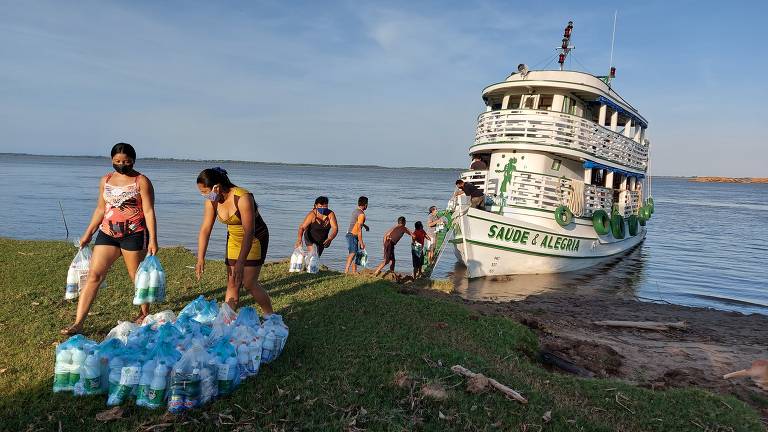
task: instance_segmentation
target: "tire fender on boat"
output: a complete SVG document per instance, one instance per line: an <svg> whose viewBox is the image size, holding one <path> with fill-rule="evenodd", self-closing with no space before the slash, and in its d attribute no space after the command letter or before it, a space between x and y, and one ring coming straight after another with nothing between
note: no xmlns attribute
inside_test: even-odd
<svg viewBox="0 0 768 432"><path fill-rule="evenodd" d="M625 237L626 229L623 216L618 214L614 214L611 219L610 226L611 224L611 231L614 238L618 239L622 239Z"/></svg>
<svg viewBox="0 0 768 432"><path fill-rule="evenodd" d="M555 211L555 219L560 226L566 226L572 223L573 219L573 214L569 208L564 205L559 205Z"/></svg>
<svg viewBox="0 0 768 432"><path fill-rule="evenodd" d="M638 234L639 223L638 216L633 214L629 216L627 220L628 230L630 236L634 236Z"/></svg>
<svg viewBox="0 0 768 432"><path fill-rule="evenodd" d="M611 225L610 224L611 220L607 213L603 210L596 210L593 214L592 220L594 229L598 235L604 235L609 233Z"/></svg>

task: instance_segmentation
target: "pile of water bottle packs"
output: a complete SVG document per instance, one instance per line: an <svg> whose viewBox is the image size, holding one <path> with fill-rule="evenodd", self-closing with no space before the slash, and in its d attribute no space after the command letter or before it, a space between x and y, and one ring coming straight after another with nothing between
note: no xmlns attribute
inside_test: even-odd
<svg viewBox="0 0 768 432"><path fill-rule="evenodd" d="M126 322L119 323L100 344L79 335L73 336L56 348L55 374L53 392L70 391L79 396L92 395L106 395L108 406L122 405L133 398L138 406L154 409L166 406L169 412L178 413L204 405L216 398L232 393L243 380L258 373L261 364L275 360L283 350L288 336L288 327L284 324L280 315L272 314L262 322L254 308L244 306L237 315L225 302L219 307L215 300L207 301L201 296L183 308L177 318L170 310L147 316L141 326Z"/></svg>

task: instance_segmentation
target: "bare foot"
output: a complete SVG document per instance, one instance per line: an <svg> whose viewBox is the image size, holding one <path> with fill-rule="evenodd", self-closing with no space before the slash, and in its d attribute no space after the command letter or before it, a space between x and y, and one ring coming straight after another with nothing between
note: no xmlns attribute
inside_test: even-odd
<svg viewBox="0 0 768 432"><path fill-rule="evenodd" d="M140 313L134 318L133 322L139 325L141 325L144 319L146 318L147 314L141 313Z"/></svg>
<svg viewBox="0 0 768 432"><path fill-rule="evenodd" d="M76 325L78 324L74 324L72 325L67 327L60 330L60 334L67 336L71 336L82 333L82 324Z"/></svg>

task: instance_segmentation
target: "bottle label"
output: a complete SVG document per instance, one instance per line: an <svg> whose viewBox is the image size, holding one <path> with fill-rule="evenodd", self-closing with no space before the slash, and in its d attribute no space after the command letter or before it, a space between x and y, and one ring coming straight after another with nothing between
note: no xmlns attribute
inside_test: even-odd
<svg viewBox="0 0 768 432"><path fill-rule="evenodd" d="M54 377L54 387L59 388L63 388L69 386L69 373L56 373Z"/></svg>
<svg viewBox="0 0 768 432"><path fill-rule="evenodd" d="M229 371L230 365L226 364L221 364L223 365L219 365L218 372L218 380L227 380L229 373Z"/></svg>
<svg viewBox="0 0 768 432"><path fill-rule="evenodd" d="M165 395L165 389L155 389L149 388L147 392L147 397L148 403L152 406L159 406L163 403Z"/></svg>
<svg viewBox="0 0 768 432"><path fill-rule="evenodd" d="M134 386L139 383L140 375L140 367L123 367L121 371L120 384L126 386Z"/></svg>
<svg viewBox="0 0 768 432"><path fill-rule="evenodd" d="M87 392L95 392L100 390L101 385L100 381L100 377L96 377L98 378L86 378L84 384L86 393Z"/></svg>

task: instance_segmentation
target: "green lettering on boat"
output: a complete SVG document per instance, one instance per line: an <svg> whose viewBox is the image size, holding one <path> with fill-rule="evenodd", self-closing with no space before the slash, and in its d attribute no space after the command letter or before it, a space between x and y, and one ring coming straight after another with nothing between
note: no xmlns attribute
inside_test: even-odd
<svg viewBox="0 0 768 432"><path fill-rule="evenodd" d="M554 249L560 249L561 244L564 238L558 237L554 245Z"/></svg>
<svg viewBox="0 0 768 432"><path fill-rule="evenodd" d="M520 240L520 243L523 244L527 244L528 236L529 236L529 232L528 231L524 231Z"/></svg>
<svg viewBox="0 0 768 432"><path fill-rule="evenodd" d="M496 230L499 228L495 225L491 225L489 229L488 237L491 238L493 238L496 234Z"/></svg>

